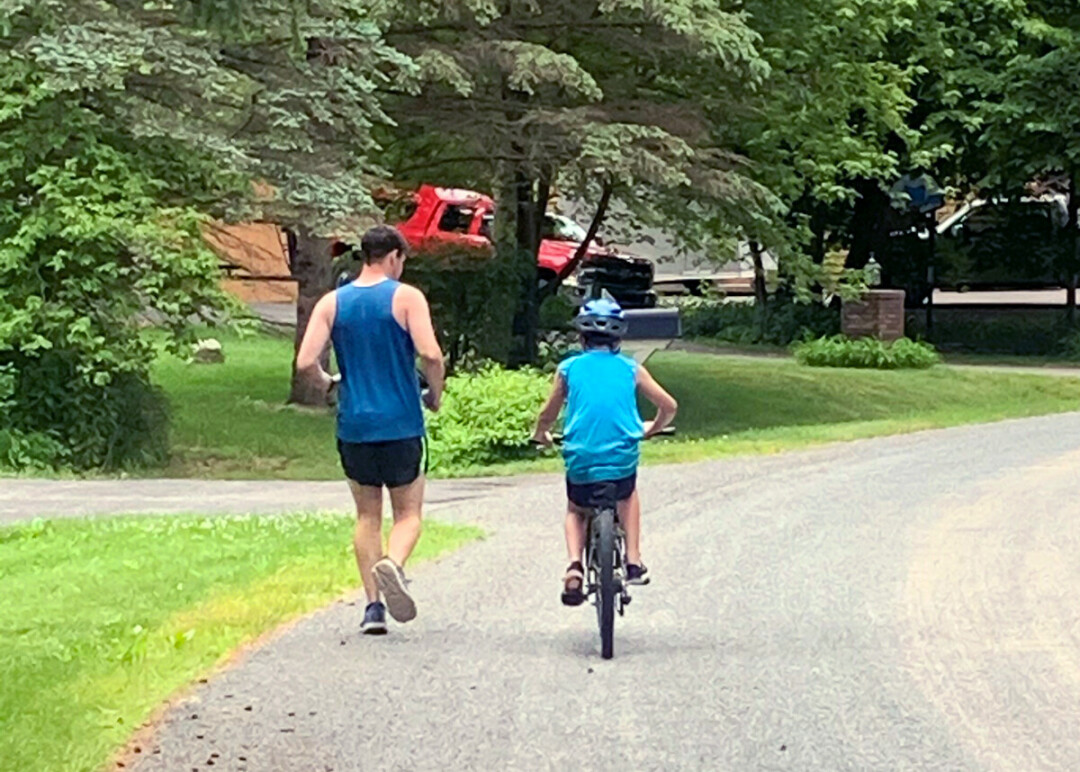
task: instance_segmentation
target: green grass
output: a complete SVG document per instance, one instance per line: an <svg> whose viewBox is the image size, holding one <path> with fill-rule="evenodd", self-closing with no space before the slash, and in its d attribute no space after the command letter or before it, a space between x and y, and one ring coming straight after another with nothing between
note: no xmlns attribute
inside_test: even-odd
<svg viewBox="0 0 1080 772"><path fill-rule="evenodd" d="M165 388L172 406L171 442L174 458L165 475L225 478L337 479L341 477L334 436L334 420L329 411L295 408L285 405L289 390L293 345L291 339L279 336L261 335L242 338L220 335L227 361L219 365L193 365L171 356L162 357L155 366L156 381Z"/></svg>
<svg viewBox="0 0 1080 772"><path fill-rule="evenodd" d="M945 350L941 352L945 362L951 364L986 366L994 365L1031 368L1041 367L1056 368L1074 368L1080 371L1080 361L1064 355L1031 355L957 352ZM708 337L693 337L677 343L671 349L696 353L712 353L739 356L792 358L790 347L767 344L735 344Z"/></svg>
<svg viewBox="0 0 1080 772"><path fill-rule="evenodd" d="M654 354L647 365L681 402L678 439L647 444L644 450L645 462L682 461L737 454L777 452L822 443L1080 409L1080 379L943 367L922 371L876 371L802 367L786 357L747 357L668 351ZM333 419L327 411L294 410L283 405L288 385L291 341L264 336L245 340L225 339L227 364L215 366L193 365L166 358L157 365L157 376L173 401L173 444L177 457L165 475L237 478L338 479L340 472L333 437ZM432 475L447 477L559 470L558 459L547 457L482 467L432 469Z"/></svg>
<svg viewBox="0 0 1080 772"><path fill-rule="evenodd" d="M309 514L272 517L145 517L44 521L0 529L0 770L97 770L164 699L211 669L238 646L292 618L320 607L358 584L351 546L351 517ZM478 530L428 523L415 557L431 558L479 536Z"/></svg>
<svg viewBox="0 0 1080 772"><path fill-rule="evenodd" d="M755 344L739 344L704 336L695 336L674 342L670 350L680 350L692 353L709 353L758 357L791 357L790 346L783 346L765 343Z"/></svg>
<svg viewBox="0 0 1080 772"><path fill-rule="evenodd" d="M1015 367L1040 368L1038 367L1076 369L1080 373L1080 361L1064 356L1011 355L1007 354L982 354L943 352L944 359L948 364L978 365L982 366L995 365Z"/></svg>
<svg viewBox="0 0 1080 772"><path fill-rule="evenodd" d="M650 358L649 369L661 383L669 384L680 402L679 441L646 444L643 454L648 461L684 461L724 455L776 452L816 444L1080 409L1080 379L943 367L920 371L883 371L803 367L789 360L715 357L668 352Z"/></svg>
<svg viewBox="0 0 1080 772"><path fill-rule="evenodd" d="M649 371L679 399L678 438L646 442L642 452L644 463L673 463L739 455L774 453L822 444L1080 409L1080 378L1019 374L964 368L939 367L921 371L886 371L803 367L791 360L732 356L718 357L676 352L655 353L648 363ZM534 471L555 471L562 468L557 458L549 457L535 461L515 461L482 469L458 470L462 474L510 474Z"/></svg>

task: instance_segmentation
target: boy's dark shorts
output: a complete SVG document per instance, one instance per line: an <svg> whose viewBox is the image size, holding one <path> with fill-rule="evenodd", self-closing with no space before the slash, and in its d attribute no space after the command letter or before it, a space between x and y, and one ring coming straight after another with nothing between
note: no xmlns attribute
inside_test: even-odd
<svg viewBox="0 0 1080 772"><path fill-rule="evenodd" d="M633 494L636 488L636 473L620 480L586 483L574 483L567 479L566 486L568 499L577 507L586 508L597 506L604 503L600 498L608 486L614 486L614 497L616 502L625 500Z"/></svg>
<svg viewBox="0 0 1080 772"><path fill-rule="evenodd" d="M362 486L397 488L412 484L426 469L426 457L424 437L416 437L407 439L368 443L355 443L338 440L338 448L343 469L347 478Z"/></svg>

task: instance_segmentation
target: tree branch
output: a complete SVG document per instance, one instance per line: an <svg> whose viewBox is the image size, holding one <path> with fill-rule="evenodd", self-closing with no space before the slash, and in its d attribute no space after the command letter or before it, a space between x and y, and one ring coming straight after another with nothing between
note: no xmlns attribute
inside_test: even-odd
<svg viewBox="0 0 1080 772"><path fill-rule="evenodd" d="M604 182L602 193L585 238L579 245L572 258L564 270L561 280L572 273L587 255L589 247L596 237L607 211L613 191L613 183L609 177Z"/></svg>
<svg viewBox="0 0 1080 772"><path fill-rule="evenodd" d="M430 168L434 168L459 163L471 163L484 161L491 162L503 161L517 163L525 161L523 157L502 156L491 154L464 156L449 158L414 164L406 167L398 167L393 170L396 175L403 175L412 172Z"/></svg>

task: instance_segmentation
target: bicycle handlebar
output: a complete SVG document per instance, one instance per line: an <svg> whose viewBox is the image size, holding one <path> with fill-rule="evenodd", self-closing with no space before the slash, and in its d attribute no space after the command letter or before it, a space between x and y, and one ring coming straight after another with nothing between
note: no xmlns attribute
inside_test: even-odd
<svg viewBox="0 0 1080 772"><path fill-rule="evenodd" d="M660 436L672 436L676 435L676 427L672 426L669 426L664 429L652 435L648 439ZM562 445L564 440L564 435L560 434L552 434L552 440L554 445ZM534 440L531 440L532 444L537 447L544 447L544 445Z"/></svg>

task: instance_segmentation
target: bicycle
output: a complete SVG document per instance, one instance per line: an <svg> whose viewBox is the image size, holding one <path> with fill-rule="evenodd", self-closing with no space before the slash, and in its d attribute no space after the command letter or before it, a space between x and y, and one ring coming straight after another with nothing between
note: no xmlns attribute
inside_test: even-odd
<svg viewBox="0 0 1080 772"><path fill-rule="evenodd" d="M614 483L596 485L593 497L585 511L587 530L584 559L586 586L586 597L591 597L596 608L601 642L601 655L603 659L612 659L614 654L614 621L616 612L621 617L632 600L625 579L627 561L626 554L625 532L619 521ZM669 436L675 434L675 427L669 427L654 436ZM555 445L562 444L562 435L552 435Z"/></svg>

